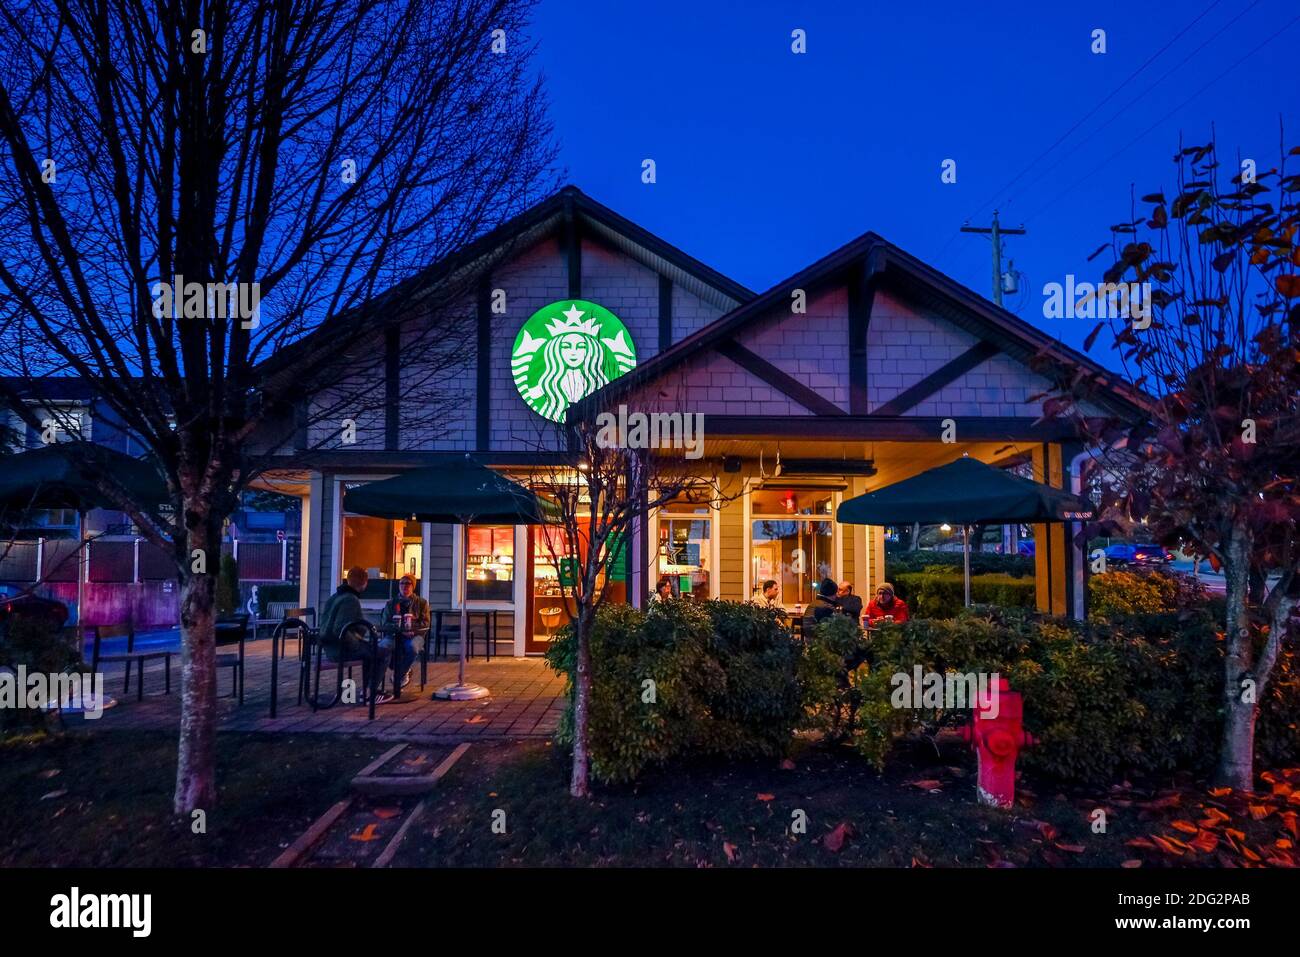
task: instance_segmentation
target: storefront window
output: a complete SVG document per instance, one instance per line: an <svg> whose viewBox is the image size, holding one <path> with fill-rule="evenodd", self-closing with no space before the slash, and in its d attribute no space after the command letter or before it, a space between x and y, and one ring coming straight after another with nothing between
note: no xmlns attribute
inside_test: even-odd
<svg viewBox="0 0 1300 957"><path fill-rule="evenodd" d="M793 489L765 488L751 493L751 584L757 593L764 581L773 580L779 584L778 601L791 611L806 609L815 602L818 584L822 579L834 577L834 557L833 492L825 489Z"/></svg>
<svg viewBox="0 0 1300 957"><path fill-rule="evenodd" d="M663 506L658 517L658 537L657 566L652 588L664 575L671 579L675 594L701 601L713 598L711 577L710 546L712 525L710 504L711 490L706 488L701 490L688 490Z"/></svg>
<svg viewBox="0 0 1300 957"><path fill-rule="evenodd" d="M514 526L477 526L471 525L468 531L468 552L466 594L469 601L511 601L513 597L514 565Z"/></svg>
<svg viewBox="0 0 1300 957"><path fill-rule="evenodd" d="M368 571L370 582L363 597L370 599L387 599L393 590L393 580L409 573L415 575L418 581L422 579L422 526L419 522L385 519L343 513L340 555L340 568L335 571L340 581L348 568L358 566ZM355 485L346 485L345 490Z"/></svg>

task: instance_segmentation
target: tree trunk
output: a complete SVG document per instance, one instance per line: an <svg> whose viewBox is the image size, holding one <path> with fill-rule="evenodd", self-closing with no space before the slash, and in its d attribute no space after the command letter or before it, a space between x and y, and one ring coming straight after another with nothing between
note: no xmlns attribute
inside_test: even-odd
<svg viewBox="0 0 1300 957"><path fill-rule="evenodd" d="M1227 611L1225 627L1224 687L1223 691L1224 721L1219 758L1214 777L1216 784L1246 791L1253 790L1253 747L1259 688L1243 687L1243 679L1256 677L1252 674L1253 657L1248 608L1250 548L1245 530L1234 528L1224 554Z"/></svg>
<svg viewBox="0 0 1300 957"><path fill-rule="evenodd" d="M173 805L174 813L187 816L195 809L211 810L216 802L215 771L216 697L214 579L220 562L220 536L209 528L206 515L197 516L187 510L189 556L196 547L206 553L206 574L194 574L190 560L185 563L182 577L180 601L182 649L182 701L177 774ZM198 525L189 524L198 518Z"/></svg>
<svg viewBox="0 0 1300 957"><path fill-rule="evenodd" d="M570 794L575 797L587 797L589 793L589 763L588 740L589 709L591 688L589 634L590 628L589 614L581 608L575 623L577 646L575 687L573 760L570 789Z"/></svg>

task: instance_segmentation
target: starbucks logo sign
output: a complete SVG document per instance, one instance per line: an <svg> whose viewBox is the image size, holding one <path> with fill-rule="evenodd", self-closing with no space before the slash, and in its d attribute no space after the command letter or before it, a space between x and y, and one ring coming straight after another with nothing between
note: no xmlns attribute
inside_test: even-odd
<svg viewBox="0 0 1300 957"><path fill-rule="evenodd" d="M563 300L548 305L534 313L524 324L517 335L512 354L512 374L520 395L534 411L552 421L563 422L568 407L633 368L636 363L635 347L625 325L603 306L584 300Z"/></svg>

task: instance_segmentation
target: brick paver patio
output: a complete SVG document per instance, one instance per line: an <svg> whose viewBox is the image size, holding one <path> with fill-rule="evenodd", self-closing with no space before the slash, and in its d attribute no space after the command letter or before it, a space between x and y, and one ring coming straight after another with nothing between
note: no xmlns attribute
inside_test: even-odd
<svg viewBox="0 0 1300 957"><path fill-rule="evenodd" d="M308 704L297 705L298 662L295 656L297 642L289 642L289 653L280 661L278 716L269 717L271 668L270 641L262 640L247 644L244 705L230 696L231 668L218 670L219 729L225 731L362 734L382 738L454 742L490 738L534 738L551 736L564 708L563 681L538 658L473 659L467 664L466 680L489 687L491 697L459 703L431 699L433 690L456 679L457 661L430 662L425 690L419 691L419 662L412 667L412 681L404 691L402 701L377 706L375 720L369 721L367 706L341 704L314 713ZM133 670L130 692L123 692L123 664L106 665L104 693L119 702L87 727L99 729L166 729L178 727L180 696L180 654L174 654L171 663L171 695L164 695L163 661L146 662L144 701L136 702L136 678ZM322 670L322 687L332 689L336 675L327 661ZM69 729L83 723L83 718L67 718ZM353 674L360 683L359 665Z"/></svg>

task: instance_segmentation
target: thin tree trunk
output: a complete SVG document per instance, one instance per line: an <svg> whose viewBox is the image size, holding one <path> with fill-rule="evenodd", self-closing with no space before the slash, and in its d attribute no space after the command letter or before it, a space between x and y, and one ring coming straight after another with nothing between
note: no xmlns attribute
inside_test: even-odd
<svg viewBox="0 0 1300 957"><path fill-rule="evenodd" d="M187 816L195 809L210 810L216 803L215 771L216 697L214 595L216 574L220 559L220 540L207 525L205 515L202 527L191 527L189 538L192 548L201 548L206 552L207 574L194 574L188 563L182 576L181 593L182 671L182 702L176 785L174 795L174 813Z"/></svg>
<svg viewBox="0 0 1300 957"><path fill-rule="evenodd" d="M1226 649L1224 667L1224 723L1218 764L1215 773L1215 783L1246 791L1253 790L1253 746L1259 688L1246 686L1243 679L1255 679L1252 669L1253 659L1248 607L1249 578L1247 533L1241 529L1233 529L1224 557L1227 608L1225 636Z"/></svg>
<svg viewBox="0 0 1300 957"><path fill-rule="evenodd" d="M589 709L591 689L589 631L589 617L585 610L580 609L575 625L577 641L577 653L575 687L573 759L570 792L573 797L587 797L589 793L589 762L588 739Z"/></svg>

